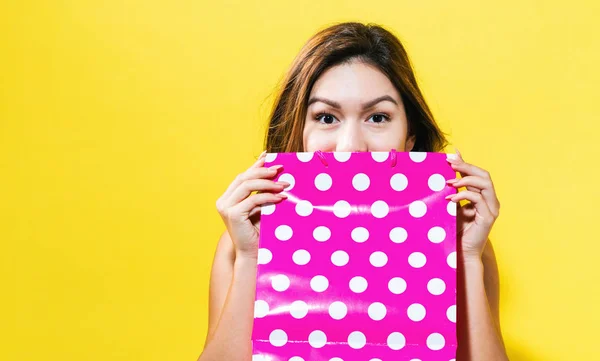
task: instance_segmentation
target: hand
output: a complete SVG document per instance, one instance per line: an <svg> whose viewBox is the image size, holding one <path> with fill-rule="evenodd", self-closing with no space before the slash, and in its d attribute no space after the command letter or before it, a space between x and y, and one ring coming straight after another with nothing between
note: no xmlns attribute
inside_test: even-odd
<svg viewBox="0 0 600 361"><path fill-rule="evenodd" d="M247 170L237 176L224 193L216 202L216 207L224 222L236 249L236 254L257 258L259 234L257 219L253 216L259 213L262 205L267 204L274 204L282 201L287 196L280 194L289 184L285 182L275 182L271 179L275 177L281 166L273 166L269 168L264 168L266 152L263 152L257 161Z"/></svg>
<svg viewBox="0 0 600 361"><path fill-rule="evenodd" d="M457 208L457 236L461 242L463 258L476 257L480 260L492 227L499 214L500 205L489 172L465 162L457 149L456 155L449 155L448 161L454 170L460 173L461 178L447 180L448 184L456 188L466 187L466 189L445 198L457 203L462 200L467 200L471 202Z"/></svg>

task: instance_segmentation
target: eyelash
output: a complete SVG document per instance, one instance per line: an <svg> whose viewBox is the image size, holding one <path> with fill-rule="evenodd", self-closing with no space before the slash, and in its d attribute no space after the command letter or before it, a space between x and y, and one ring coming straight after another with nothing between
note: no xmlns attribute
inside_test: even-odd
<svg viewBox="0 0 600 361"><path fill-rule="evenodd" d="M384 120L383 121L378 123L374 122L373 124L379 125L383 123L389 122L391 118L388 114L382 113L374 113L376 114L372 114L370 118L377 115L383 116ZM335 118L331 113L320 113L315 116L315 120L319 122L320 124L321 119L324 116L329 115ZM322 124L326 125L330 125L332 124L325 123L321 123Z"/></svg>

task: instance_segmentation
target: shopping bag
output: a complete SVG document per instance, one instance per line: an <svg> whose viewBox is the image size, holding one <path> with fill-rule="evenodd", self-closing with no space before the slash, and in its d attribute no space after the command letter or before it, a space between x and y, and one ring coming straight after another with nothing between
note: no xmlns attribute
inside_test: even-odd
<svg viewBox="0 0 600 361"><path fill-rule="evenodd" d="M284 166L275 179L291 183L284 192L288 198L281 203L262 206L261 213L256 293L252 339L254 361L346 361L453 360L456 356L456 203L446 200L446 196L457 192L445 182L457 176L446 160L445 152L388 152L270 153L266 155L265 167L276 165Z"/></svg>

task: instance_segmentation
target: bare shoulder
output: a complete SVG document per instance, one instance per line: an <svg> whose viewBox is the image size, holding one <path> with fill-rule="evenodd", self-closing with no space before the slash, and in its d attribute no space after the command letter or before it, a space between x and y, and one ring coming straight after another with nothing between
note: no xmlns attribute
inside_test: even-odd
<svg viewBox="0 0 600 361"><path fill-rule="evenodd" d="M217 244L212 264L209 287L209 307L208 328L206 344L209 342L216 327L222 311L231 281L233 272L233 266L235 259L235 248L228 232L224 231Z"/></svg>

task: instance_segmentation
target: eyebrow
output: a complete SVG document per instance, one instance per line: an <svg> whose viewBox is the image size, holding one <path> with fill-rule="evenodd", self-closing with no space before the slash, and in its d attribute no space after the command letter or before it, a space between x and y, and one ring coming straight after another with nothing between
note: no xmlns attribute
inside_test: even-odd
<svg viewBox="0 0 600 361"><path fill-rule="evenodd" d="M372 107L380 102L385 101L389 101L393 103L398 106L397 101L387 94L383 96L379 97L365 103L362 106L363 109L368 109ZM322 102L331 106L337 109L341 109L341 105L337 102L327 99L319 97L312 97L308 102L308 106L316 102Z"/></svg>

